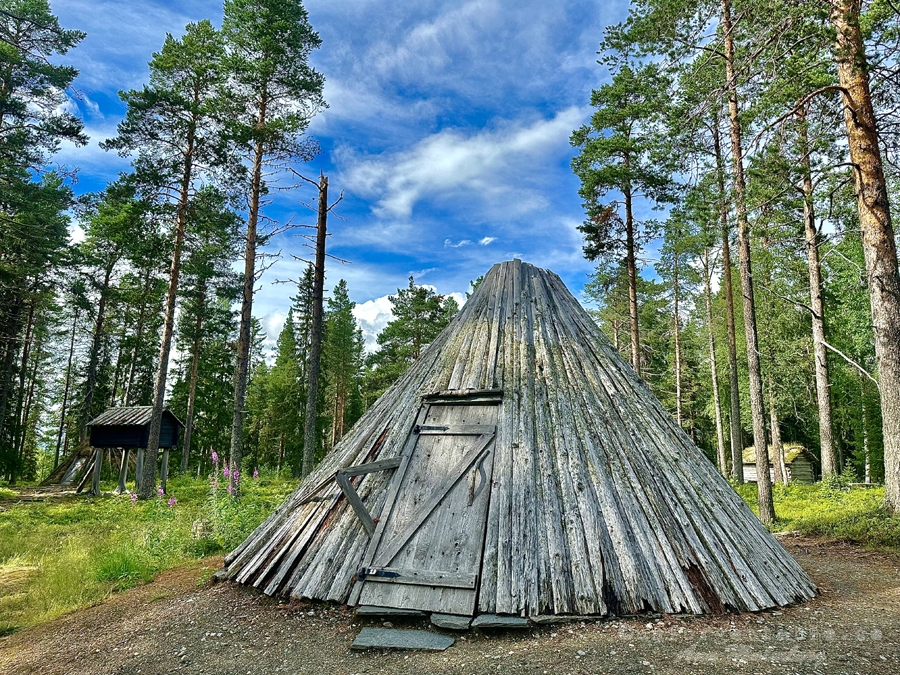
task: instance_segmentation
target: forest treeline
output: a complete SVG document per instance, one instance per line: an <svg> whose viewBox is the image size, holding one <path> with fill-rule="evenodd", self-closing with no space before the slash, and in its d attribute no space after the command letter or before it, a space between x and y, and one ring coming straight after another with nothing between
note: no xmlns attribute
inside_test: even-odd
<svg viewBox="0 0 900 675"><path fill-rule="evenodd" d="M303 446L315 301L313 264L295 281L291 307L272 354L267 354L264 332L252 312L254 288L272 259L265 244L290 228L266 214L271 191L287 168L313 158L319 147L305 132L312 117L324 107L322 75L308 65L308 56L320 43L301 3L294 0L227 0L220 29L205 21L189 24L180 38L169 35L149 63L149 83L119 94L128 109L114 136L100 145L131 159L131 169L100 192L76 197L71 187L74 170L53 166L53 156L63 142L84 145L88 140L68 98L77 71L63 62L86 35L61 27L46 0L1 0L0 9L0 472L9 481L43 479L67 454L85 449L88 422L110 406L155 406L149 446L140 493L155 494L160 412L167 406L186 424L180 457L172 457L173 470L207 472L214 449L237 470L267 466L299 475L303 467ZM381 350L367 358L345 280L337 281L323 305L321 371L314 404L314 458L325 453L448 322L457 304L411 280L393 296L394 319L377 338ZM69 235L73 226L84 234L76 243Z"/></svg>
<svg viewBox="0 0 900 675"><path fill-rule="evenodd" d="M767 523L774 518L766 448L770 445L776 482L786 479L783 443L799 443L815 453L823 479L885 481L887 508L900 512L900 281L891 209L897 189L900 14L891 0L791 0L633 0L627 20L606 30L598 55L610 81L592 92L592 120L571 135L587 219L582 226L585 257L598 263L586 294L599 304L598 318L616 346L726 476L743 481L742 450L756 448L760 517Z"/></svg>
<svg viewBox="0 0 900 675"><path fill-rule="evenodd" d="M900 280L890 202L897 189L900 16L892 0L633 0L628 19L603 35L591 120L571 136L584 211L585 256L598 264L586 292L606 333L678 421L728 477L743 481L743 449L757 447L761 518L774 518L765 447L772 446L776 480L785 480L782 444L799 443L817 455L822 477L885 482L888 508L900 510ZM150 80L142 88L120 93L128 112L103 148L130 158L132 168L100 193L74 196L71 171L51 164L60 143L86 144L83 125L67 104L67 92L78 72L63 63L85 34L60 27L46 0L0 0L0 469L9 480L41 478L66 454L85 444L86 422L111 405L153 405L150 458L155 456L163 404L187 423L183 456L173 460L184 471L206 471L212 449L227 455L233 468L265 466L302 473L307 410L315 410L315 456L322 456L458 311L454 302L410 281L392 297L394 319L378 337L379 350L366 355L345 281L336 283L324 307L321 386L310 408L307 393L316 298L313 266L293 283L292 306L271 355L253 309L254 288L270 263L267 243L290 228L266 215L275 181L319 152L305 129L324 105L323 78L307 61L321 43L298 0L226 0L220 28L207 21L189 24L180 38L169 36L150 60ZM153 490L157 462L147 459L144 492ZM76 244L69 239L73 224L85 233Z"/></svg>

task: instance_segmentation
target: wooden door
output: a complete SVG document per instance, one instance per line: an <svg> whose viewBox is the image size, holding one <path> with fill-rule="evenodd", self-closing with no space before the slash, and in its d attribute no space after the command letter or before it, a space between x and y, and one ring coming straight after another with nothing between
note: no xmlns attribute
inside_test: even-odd
<svg viewBox="0 0 900 675"><path fill-rule="evenodd" d="M367 554L368 564L360 570L361 587L358 604L413 609L454 614L473 615L482 556L493 459L493 447L499 400L473 404L451 398L425 404L412 433L417 437L407 445L412 448L405 466L394 476L395 499L385 507Z"/></svg>

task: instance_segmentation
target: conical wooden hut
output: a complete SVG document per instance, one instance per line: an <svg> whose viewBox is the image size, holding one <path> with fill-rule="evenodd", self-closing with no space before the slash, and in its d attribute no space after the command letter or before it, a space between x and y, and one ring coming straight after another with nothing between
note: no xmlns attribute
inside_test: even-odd
<svg viewBox="0 0 900 675"><path fill-rule="evenodd" d="M463 615L631 614L643 611L686 613L759 610L812 598L816 589L802 569L766 529L623 360L556 274L516 260L495 265L457 316L408 371L375 404L294 493L226 559L226 576L269 594Z"/></svg>

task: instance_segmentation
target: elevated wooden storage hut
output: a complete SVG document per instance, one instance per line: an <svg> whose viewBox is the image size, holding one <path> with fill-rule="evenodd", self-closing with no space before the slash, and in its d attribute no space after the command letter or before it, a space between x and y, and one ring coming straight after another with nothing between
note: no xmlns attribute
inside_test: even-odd
<svg viewBox="0 0 900 675"><path fill-rule="evenodd" d="M374 405L293 494L226 559L226 576L270 594L463 615L629 614L637 612L695 613L762 609L812 598L816 587L664 409L555 274L516 260L495 265L458 315L409 370Z"/></svg>

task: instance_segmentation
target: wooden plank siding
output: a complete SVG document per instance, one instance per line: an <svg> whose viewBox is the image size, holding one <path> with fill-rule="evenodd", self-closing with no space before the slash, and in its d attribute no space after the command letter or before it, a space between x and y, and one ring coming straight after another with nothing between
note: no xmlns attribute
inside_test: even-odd
<svg viewBox="0 0 900 675"><path fill-rule="evenodd" d="M495 265L457 316L409 370L373 406L293 494L225 560L228 577L274 594L355 604L360 601L359 569L371 562L385 523L380 520L371 538L332 476L338 471L377 461L400 458L398 469L354 476L353 488L373 520L390 511L397 497L393 475L404 471L415 443L414 426L423 424L431 405L498 402L490 481L482 523L471 523L471 533L484 538L473 612L531 616L551 614L598 615L642 612L699 613L727 610L754 611L810 599L816 592L812 582L663 408L555 274L516 260ZM382 566L424 574L428 542L417 540L409 556ZM467 420L444 419L436 427L472 424ZM397 583L381 580L364 586L393 588ZM478 436L456 436L456 442L473 443ZM448 606L459 607L452 592L448 592ZM414 597L416 585L401 584ZM438 566L432 571L457 573Z"/></svg>

